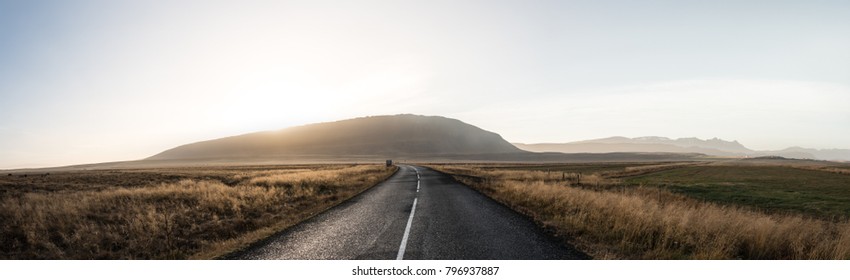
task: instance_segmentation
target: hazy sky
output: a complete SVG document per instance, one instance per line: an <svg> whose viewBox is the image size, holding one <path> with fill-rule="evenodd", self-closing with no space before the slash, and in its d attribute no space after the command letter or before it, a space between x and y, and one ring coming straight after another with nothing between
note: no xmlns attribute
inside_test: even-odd
<svg viewBox="0 0 850 280"><path fill-rule="evenodd" d="M511 142L564 142L614 136L716 137L739 141L753 149L779 149L791 146L818 148L850 148L850 1L310 1L0 1L0 168L36 167L140 159L181 144L244 133L361 116L406 113L449 116L498 133Z"/></svg>

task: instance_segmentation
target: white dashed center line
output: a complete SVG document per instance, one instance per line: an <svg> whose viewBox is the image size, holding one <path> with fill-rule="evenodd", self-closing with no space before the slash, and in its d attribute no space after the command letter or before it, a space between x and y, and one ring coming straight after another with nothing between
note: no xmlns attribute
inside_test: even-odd
<svg viewBox="0 0 850 280"><path fill-rule="evenodd" d="M411 208L411 212L404 232L403 238L401 242L397 257L397 260L402 260L403 258L410 232L418 198L415 198ZM418 194L420 187L420 175L417 169L415 167L414 169L417 175L417 187L416 191Z"/></svg>

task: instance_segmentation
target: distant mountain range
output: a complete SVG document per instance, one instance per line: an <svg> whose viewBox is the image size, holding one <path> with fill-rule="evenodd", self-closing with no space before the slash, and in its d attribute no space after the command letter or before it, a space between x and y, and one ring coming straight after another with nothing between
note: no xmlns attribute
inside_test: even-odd
<svg viewBox="0 0 850 280"><path fill-rule="evenodd" d="M586 153L574 154L552 153L539 153L522 150L503 139L500 135L454 119L436 116L404 115L366 117L293 127L280 130L259 132L187 144L170 149L140 161L100 165L100 168L111 167L213 164L264 164L318 162L353 162L392 159L433 162L505 161L516 162L543 162L666 161L692 160L702 155L691 153L608 153L604 154Z"/></svg>
<svg viewBox="0 0 850 280"><path fill-rule="evenodd" d="M749 157L778 156L787 158L850 161L850 150L820 150L795 147L777 151L754 151L735 141L727 141L715 138L706 140L695 138L685 138L673 139L655 136L634 138L616 137L565 143L543 144L512 144L504 140L500 135L451 118L405 114L401 115L366 117L286 128L281 130L259 132L187 144L164 151L144 160L149 161L176 160L203 161L245 159L294 159L304 160L317 159L332 160L344 158L384 158L525 161L627 160L653 159L660 160L666 158L673 160L691 158L703 155L722 157Z"/></svg>
<svg viewBox="0 0 850 280"><path fill-rule="evenodd" d="M842 149L823 149L823 150L794 147L776 151L758 151L747 148L737 141L727 141L715 138L706 140L695 138L686 138L672 139L664 137L650 136L636 138L614 137L565 143L550 143L530 144L514 143L515 146L523 150L535 152L586 153L642 152L647 153L698 153L711 156L726 157L749 157L778 156L787 158L844 161L850 161L850 150Z"/></svg>
<svg viewBox="0 0 850 280"><path fill-rule="evenodd" d="M787 158L850 161L850 150L833 149L821 150L794 147L777 151L754 151L737 142L718 139L647 137L630 138L616 137L566 143L542 144L511 144L498 134L452 118L404 114L400 115L366 117L292 127L274 131L258 132L186 144L162 152L142 160L85 164L37 169L41 171L49 171L127 168L152 168L186 166L244 165L323 163L380 162L386 159L421 162L514 162L537 163L639 162L660 162L705 160L709 157L757 157L778 156Z"/></svg>

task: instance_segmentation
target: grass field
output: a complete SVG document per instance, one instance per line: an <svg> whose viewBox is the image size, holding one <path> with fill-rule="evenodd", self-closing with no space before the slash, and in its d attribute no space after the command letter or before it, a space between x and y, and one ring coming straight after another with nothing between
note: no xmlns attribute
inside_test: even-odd
<svg viewBox="0 0 850 280"><path fill-rule="evenodd" d="M530 164L461 164L431 165L529 217L548 230L598 259L850 259L850 174L847 164L784 160L696 161L692 162ZM213 167L115 170L5 174L0 179L0 256L4 259L209 259L231 252L319 213L357 194L390 176L396 170L379 165L281 165L271 166Z"/></svg>
<svg viewBox="0 0 850 280"><path fill-rule="evenodd" d="M629 167L651 165L655 163L573 163L571 164L543 164L537 165L533 164L513 165L495 164L491 166L481 166L479 167L497 170L519 170L540 171L549 173L553 172L557 173L561 172L574 173L584 173L589 174L603 172L611 172L622 171Z"/></svg>
<svg viewBox="0 0 850 280"><path fill-rule="evenodd" d="M517 211L528 215L545 228L597 258L609 259L850 259L850 226L846 202L850 195L850 176L842 172L844 164L793 162L758 162L719 161L714 162L631 164L561 165L431 165L437 169L454 175L457 179Z"/></svg>
<svg viewBox="0 0 850 280"><path fill-rule="evenodd" d="M213 258L247 245L310 217L357 194L390 176L397 169L376 165L294 165L284 166L184 168L170 169L84 171L75 172L16 174L0 176L0 259L206 259Z"/></svg>
<svg viewBox="0 0 850 280"><path fill-rule="evenodd" d="M695 198L718 203L742 205L773 213L799 213L821 218L843 220L850 216L850 174L843 174L778 166L693 166L657 172L628 178L625 182L629 184L640 184L660 187Z"/></svg>

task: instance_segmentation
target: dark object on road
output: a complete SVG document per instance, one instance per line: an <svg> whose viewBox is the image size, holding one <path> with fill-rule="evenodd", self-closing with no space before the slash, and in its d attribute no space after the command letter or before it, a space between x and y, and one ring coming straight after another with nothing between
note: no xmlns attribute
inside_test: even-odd
<svg viewBox="0 0 850 280"><path fill-rule="evenodd" d="M393 165L393 161L391 160L386 160L386 166L389 167Z"/></svg>

